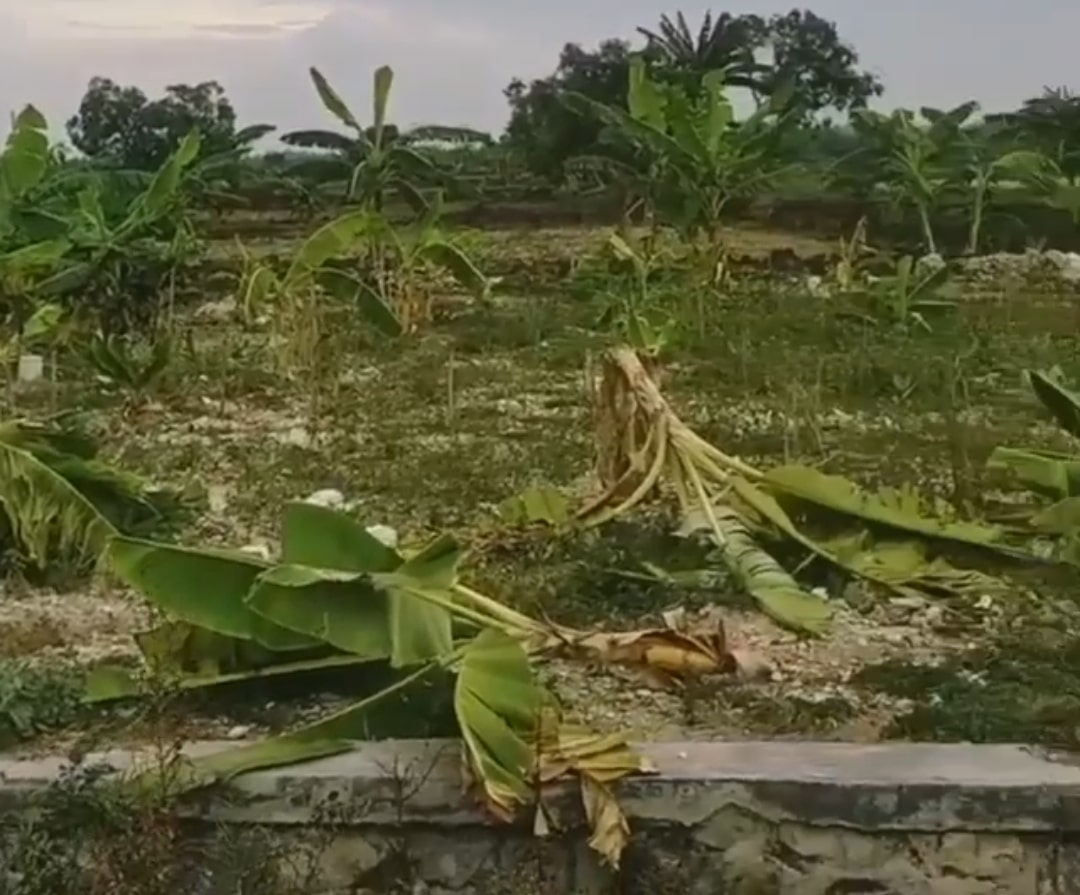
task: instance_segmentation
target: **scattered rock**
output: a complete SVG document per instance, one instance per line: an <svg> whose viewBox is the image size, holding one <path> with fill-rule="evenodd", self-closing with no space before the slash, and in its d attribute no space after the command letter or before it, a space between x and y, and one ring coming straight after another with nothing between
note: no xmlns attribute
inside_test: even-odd
<svg viewBox="0 0 1080 895"><path fill-rule="evenodd" d="M927 254L918 259L915 269L918 276L922 277L931 275L947 267L944 258L937 252Z"/></svg>
<svg viewBox="0 0 1080 895"><path fill-rule="evenodd" d="M1080 283L1080 254L1056 250L1040 251L1030 250L1021 254L1011 253L998 253L965 259L960 262L961 269L968 275L978 280L991 281L1018 276L1024 279L1049 279L1067 283Z"/></svg>
<svg viewBox="0 0 1080 895"><path fill-rule="evenodd" d="M195 320L202 323L221 324L227 324L236 319L238 310L235 299L231 298L207 302L196 309L193 315Z"/></svg>
<svg viewBox="0 0 1080 895"><path fill-rule="evenodd" d="M342 509L346 503L345 497L341 491L334 489L322 489L311 494L303 501L309 504L331 509Z"/></svg>

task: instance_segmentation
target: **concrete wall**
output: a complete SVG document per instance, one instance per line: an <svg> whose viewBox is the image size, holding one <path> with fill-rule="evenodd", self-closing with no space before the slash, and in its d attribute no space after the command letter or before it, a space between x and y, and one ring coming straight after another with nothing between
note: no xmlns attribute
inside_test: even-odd
<svg viewBox="0 0 1080 895"><path fill-rule="evenodd" d="M182 809L197 824L264 826L285 843L299 842L314 829L327 836L318 856L317 892L394 891L469 895L612 892L633 895L857 895L868 892L886 895L1072 895L1080 890L1080 768L1070 757L1041 754L1022 747L902 744L873 746L803 743L665 743L644 747L660 768L659 775L625 781L618 792L634 834L618 873L600 867L587 847L579 801L571 787L553 795L549 805L561 831L539 841L527 823L512 828L491 823L464 791L457 744L441 742L368 743L354 753L294 767L245 775L226 791L206 794ZM0 809L8 818L59 772L60 761L0 761ZM131 763L128 755L106 756L118 770ZM196 744L194 752L214 751L229 744Z"/></svg>

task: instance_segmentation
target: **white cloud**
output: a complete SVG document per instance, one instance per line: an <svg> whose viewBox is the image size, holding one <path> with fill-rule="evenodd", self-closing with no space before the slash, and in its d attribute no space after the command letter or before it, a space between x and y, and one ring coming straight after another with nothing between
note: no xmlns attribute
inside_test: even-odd
<svg viewBox="0 0 1080 895"><path fill-rule="evenodd" d="M186 37L199 32L212 33L217 29L224 35L232 28L247 28L252 33L296 30L318 24L333 8L330 2L261 2L257 0L185 0L179 3L141 0L38 0L21 6L17 15L23 22L29 39L42 41L99 38L104 35L119 39L145 40L149 37Z"/></svg>
<svg viewBox="0 0 1080 895"><path fill-rule="evenodd" d="M398 74L391 106L397 123L443 122L498 130L506 119L507 106L501 92L512 77L536 78L552 71L563 43L573 41L590 46L609 36L633 37L636 24L655 24L661 10L683 8L691 22L700 21L704 2L658 4L653 0L391 0L0 0L0 123L8 111L32 100L57 124L74 112L88 80L98 74L157 94L166 84L217 79L224 85L242 121L269 121L288 129L331 124L307 78L307 66L318 65L362 115L369 109L371 71L379 64L390 64ZM882 104L949 105L977 96L989 109L1007 107L1038 92L1044 83L1057 84L1073 79L1071 43L1080 25L1080 5L1074 0L1030 0L1021 8L1012 0L913 0L885 6L860 0L815 0L812 9L837 22L842 36L855 44L864 65L883 74L887 90ZM744 0L741 9L766 14L793 6L769 0Z"/></svg>
<svg viewBox="0 0 1080 895"><path fill-rule="evenodd" d="M372 69L388 63L398 74L391 103L393 118L401 125L436 122L499 129L507 111L500 89L512 77L514 60L495 51L507 41L479 15L463 15L446 7L424 9L425 0L177 0L173 3L147 0L29 0L14 14L0 10L0 118L29 101L43 109L57 137L62 136L62 122L75 111L89 79L101 75L124 84L134 84L153 96L170 83L220 80L244 122L264 121L277 124L282 131L333 124L317 98L306 71L310 65L320 67L361 116L369 113Z"/></svg>

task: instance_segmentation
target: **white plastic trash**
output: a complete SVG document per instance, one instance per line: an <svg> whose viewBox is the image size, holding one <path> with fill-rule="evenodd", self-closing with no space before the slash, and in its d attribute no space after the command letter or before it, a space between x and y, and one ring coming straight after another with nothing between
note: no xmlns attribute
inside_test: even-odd
<svg viewBox="0 0 1080 895"><path fill-rule="evenodd" d="M44 373L44 356L37 354L24 354L19 357L17 379L22 382L29 382L41 379Z"/></svg>

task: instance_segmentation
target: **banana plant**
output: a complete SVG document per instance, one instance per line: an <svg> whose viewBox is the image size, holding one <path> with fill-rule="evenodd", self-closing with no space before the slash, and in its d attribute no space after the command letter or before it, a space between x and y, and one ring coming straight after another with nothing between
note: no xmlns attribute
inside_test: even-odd
<svg viewBox="0 0 1080 895"><path fill-rule="evenodd" d="M393 339L416 329L430 313L430 296L426 278L431 269L442 270L480 300L486 299L497 281L484 275L468 255L440 232L437 225L441 210L439 195L417 224L396 227L375 210L361 208L345 213L315 231L296 251L285 273L280 277L263 265L249 265L238 289L239 305L249 320L275 301L292 294L316 292L336 299L343 307L354 309L362 320L383 335Z"/></svg>
<svg viewBox="0 0 1080 895"><path fill-rule="evenodd" d="M971 208L967 242L964 253L975 256L980 249L982 232L987 209L1003 185L1011 181L1031 182L1038 177L1044 163L1042 157L1038 153L1028 150L1019 150L1000 152L990 142L972 140L971 150L964 167L968 180L969 200ZM1073 221L1077 221L1078 208L1073 214ZM1075 198L1080 201L1080 191Z"/></svg>
<svg viewBox="0 0 1080 895"><path fill-rule="evenodd" d="M693 98L677 86L652 81L643 58L635 56L629 68L628 106L625 110L595 101L580 93L569 93L562 99L576 111L599 117L616 137L629 141L643 151L651 175L659 184L656 210L691 242L704 235L714 247L719 241L721 223L731 201L756 196L795 169L781 154L781 140L793 118L785 109L786 92L780 91L748 117L738 122L726 90L725 71L711 71L702 78L701 94Z"/></svg>
<svg viewBox="0 0 1080 895"><path fill-rule="evenodd" d="M112 535L120 531L134 532L153 527L168 511L175 498L169 492L153 489L141 479L107 464L98 458L96 445L68 421L52 420L45 422L15 419L0 421L0 548L20 554L32 569L42 572L59 568L86 568L98 563Z"/></svg>
<svg viewBox="0 0 1080 895"><path fill-rule="evenodd" d="M197 131L191 131L144 188L126 204L118 220L103 205L103 186L93 180L77 193L75 207L65 212L67 251L55 271L36 286L47 299L64 302L78 296L80 308L97 313L100 327L121 329L148 323L157 313L168 280L182 261L197 249L198 241L183 206L182 193L185 172L195 163L201 142Z"/></svg>
<svg viewBox="0 0 1080 895"><path fill-rule="evenodd" d="M486 276L460 247L444 235L438 225L442 207L441 194L436 193L433 203L425 214L413 225L394 226L383 215L372 214L367 254L360 269L340 264L328 265L320 279L323 288L340 298L356 303L367 319L376 320L393 315L398 333L412 332L432 318L431 276L438 273L447 275L476 299L486 303L497 280Z"/></svg>
<svg viewBox="0 0 1080 895"><path fill-rule="evenodd" d="M280 556L273 561L217 549L192 549L123 536L113 537L108 556L112 570L184 630L199 629L227 642L251 645L262 655L277 655L277 664L220 676L211 670L179 677L181 689L223 684L247 678L334 669L347 670L354 679L371 678L373 672L388 667L396 674L393 683L336 713L282 735L195 760L179 785L197 787L225 781L245 772L346 752L368 736L368 720L379 707L394 704L430 681L449 679L464 759L483 803L497 819L510 820L524 809L543 811L541 787L552 781L577 776L587 804L595 805L593 846L615 865L626 842L626 823L608 786L618 778L650 769L619 734L600 737L562 720L554 699L536 683L528 657L533 650L554 644L573 645L581 634L530 618L472 590L458 579L463 550L445 535L412 552L386 545L346 514L306 503L294 503L285 510ZM139 684L120 668L98 668L88 680L88 697L95 702L138 695ZM633 664L645 652L626 649L627 635L583 636L602 650ZM672 638L671 644L712 656L709 643ZM145 650L161 648L169 630L139 641Z"/></svg>
<svg viewBox="0 0 1080 895"><path fill-rule="evenodd" d="M1031 191L1040 202L1049 207L1068 214L1075 227L1080 225L1080 175L1069 173L1069 165L1058 158L1032 151L1013 153L1020 161L1019 169L1015 174Z"/></svg>
<svg viewBox="0 0 1080 895"><path fill-rule="evenodd" d="M1037 495L1050 500L1024 513L1026 524L1041 536L1058 539L1053 555L1071 564L1080 565L1080 453L1027 447L997 446L987 460L987 469L1000 473ZM1045 371L1025 370L1025 377L1034 396L1062 431L1073 440L1080 438L1080 394L1061 381L1060 369Z"/></svg>
<svg viewBox="0 0 1080 895"><path fill-rule="evenodd" d="M30 239L21 224L23 215L32 203L35 192L45 180L53 163L47 133L47 121L33 106L26 106L13 120L11 131L0 154L0 295L7 297L25 292L29 282L37 279L42 272L54 266L70 247L63 231L40 240ZM67 229L59 221L58 232Z"/></svg>
<svg viewBox="0 0 1080 895"><path fill-rule="evenodd" d="M650 297L649 278L657 260L648 243L634 239L628 230L622 234L613 234L609 239L609 247L617 260L624 264L631 272L630 283L615 296L605 309L598 322L614 330L619 338L647 357L656 357L671 343L678 321L669 314L660 324L651 321L648 306Z"/></svg>
<svg viewBox="0 0 1080 895"><path fill-rule="evenodd" d="M382 211L388 192L394 192L419 213L426 208L427 202L415 181L440 182L444 175L429 158L409 145L396 128L386 120L394 73L388 65L375 69L373 80L373 124L365 128L317 67L310 68L310 75L320 99L326 109L352 132L346 135L331 131L319 130L295 131L282 136L282 142L292 146L334 150L349 170L345 195L346 201L358 203L363 208Z"/></svg>
<svg viewBox="0 0 1080 895"><path fill-rule="evenodd" d="M44 178L52 160L47 132L47 121L35 107L29 105L13 118L11 131L8 136L0 160L0 237L9 237L14 224L12 217L18 203L28 195Z"/></svg>
<svg viewBox="0 0 1080 895"><path fill-rule="evenodd" d="M882 185L897 206L914 208L918 217L925 250L933 254L939 250L932 222L933 215L947 196L963 189L963 151L965 144L964 125L978 108L977 103L967 103L947 111L925 108L920 111L924 121L920 122L911 110L899 109L888 115L869 109L854 110L851 123L864 145L841 163L845 167L854 167L873 182Z"/></svg>
<svg viewBox="0 0 1080 895"><path fill-rule="evenodd" d="M172 348L170 341L162 337L152 339L146 348L138 346L129 338L124 338L115 333L106 334L99 332L91 337L85 352L86 359L102 381L136 392L142 392L161 379L171 360Z"/></svg>
<svg viewBox="0 0 1080 895"><path fill-rule="evenodd" d="M954 291L947 266L920 267L912 256L903 256L896 263L894 271L887 276L876 278L846 292L845 297L855 302L856 308L841 312L840 316L852 318L871 325L887 322L907 329L912 324L926 332L934 331L926 315L954 309L958 303L951 297Z"/></svg>
<svg viewBox="0 0 1080 895"><path fill-rule="evenodd" d="M33 205L35 193L56 165L46 132L47 121L33 106L27 106L13 118L12 129L0 154L0 362L6 366L16 361L26 346L47 343L59 330L64 311L57 305L43 300L39 294L39 284L55 271L71 248L70 241L63 236L27 242L27 235L19 225L21 213Z"/></svg>

